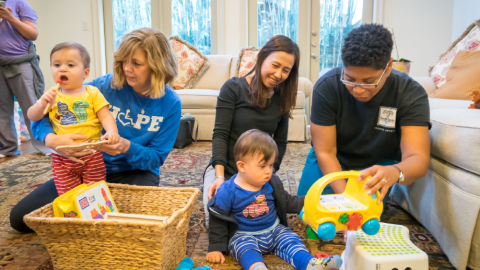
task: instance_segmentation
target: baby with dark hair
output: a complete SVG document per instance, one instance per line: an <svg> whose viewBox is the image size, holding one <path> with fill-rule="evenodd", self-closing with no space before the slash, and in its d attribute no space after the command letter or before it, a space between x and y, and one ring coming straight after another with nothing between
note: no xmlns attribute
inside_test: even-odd
<svg viewBox="0 0 480 270"><path fill-rule="evenodd" d="M222 252L229 252L233 258L240 262L243 268L247 270L259 270L268 269L262 257L263 253L273 253L288 262L296 269L306 270L337 269L342 265L342 259L337 255L322 259L316 259L307 250L301 239L288 227L286 213L299 213L304 204L304 197L293 196L284 190L281 180L273 172L273 163L278 152L276 144L270 135L254 128L242 134L235 144L234 151L235 159L239 172L217 189L217 194L208 202L208 209L210 213L209 252L206 257L207 261L217 263L223 263L225 259Z"/></svg>
<svg viewBox="0 0 480 270"><path fill-rule="evenodd" d="M59 82L58 89L55 87L46 92L36 104L29 108L28 117L33 121L40 121L47 112L56 134L83 134L87 136L87 140L107 139L109 144L116 144L120 138L115 120L109 110L109 104L97 87L82 84L89 75L90 58L88 52L82 45L72 42L65 42L56 45L51 52L50 58L52 75L55 81ZM97 182L106 179L106 170L101 151L80 158L82 163L77 163L56 153L52 153L52 167L55 185L59 195L63 194L77 186L83 183ZM102 129L107 132L102 136Z"/></svg>

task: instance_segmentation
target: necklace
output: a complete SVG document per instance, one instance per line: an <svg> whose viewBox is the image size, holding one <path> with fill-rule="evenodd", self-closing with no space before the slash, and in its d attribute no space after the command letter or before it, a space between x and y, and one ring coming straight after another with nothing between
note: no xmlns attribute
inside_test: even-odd
<svg viewBox="0 0 480 270"><path fill-rule="evenodd" d="M137 95L138 95L134 90L135 96L139 104L142 108L141 111L141 114L144 114L144 109L146 105L147 105L150 100L149 98L147 102L143 107L142 106L142 105L139 100Z"/></svg>

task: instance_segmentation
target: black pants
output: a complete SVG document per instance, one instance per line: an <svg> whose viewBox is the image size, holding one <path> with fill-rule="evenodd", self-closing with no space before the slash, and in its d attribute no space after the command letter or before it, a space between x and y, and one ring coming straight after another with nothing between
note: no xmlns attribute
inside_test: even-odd
<svg viewBox="0 0 480 270"><path fill-rule="evenodd" d="M25 197L16 205L15 205L10 214L10 219L11 227L20 232L24 233L33 232L23 221L23 217L33 211L53 202L58 196L58 194L53 179L50 179ZM110 174L107 174L106 181L110 183L116 183L143 186L159 186L159 176L149 171L135 170L133 171L129 171Z"/></svg>

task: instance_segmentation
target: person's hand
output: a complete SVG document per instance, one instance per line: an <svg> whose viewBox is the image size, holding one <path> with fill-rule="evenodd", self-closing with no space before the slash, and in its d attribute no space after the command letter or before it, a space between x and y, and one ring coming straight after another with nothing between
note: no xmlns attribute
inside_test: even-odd
<svg viewBox="0 0 480 270"><path fill-rule="evenodd" d="M215 195L218 188L223 184L225 180L222 178L218 177L212 184L208 189L208 198L209 200Z"/></svg>
<svg viewBox="0 0 480 270"><path fill-rule="evenodd" d="M75 142L75 140L85 140L88 136L81 134L69 134L59 135L51 133L46 136L45 141L45 145L55 151L59 154L70 159L71 160L78 163L84 164L84 162L78 158L89 155L94 152L90 150L86 151L81 150L71 149L56 150L56 147L60 146L77 145L83 144Z"/></svg>
<svg viewBox="0 0 480 270"><path fill-rule="evenodd" d="M117 144L120 140L120 136L119 136L118 132L111 132L107 131L100 139L101 140L107 139L108 140L108 144L111 145Z"/></svg>
<svg viewBox="0 0 480 270"><path fill-rule="evenodd" d="M11 8L9 7L6 8L0 7L0 18L1 18L9 22L12 21L15 17L13 16Z"/></svg>
<svg viewBox="0 0 480 270"><path fill-rule="evenodd" d="M400 174L396 168L392 166L382 166L376 165L361 171L361 174L357 181L364 181L368 176L372 176L372 178L364 184L364 189L368 189L367 195L371 195L380 190L381 188L380 195L381 195L377 200L377 204L380 204L387 193L389 188L398 181Z"/></svg>
<svg viewBox="0 0 480 270"><path fill-rule="evenodd" d="M46 107L49 102L51 106L54 104L55 104L57 93L57 89L54 87L52 87L49 91L44 94L41 99L41 104L44 109Z"/></svg>
<svg viewBox="0 0 480 270"><path fill-rule="evenodd" d="M212 251L214 252L210 252L206 255L206 259L208 262L215 263L219 263L223 264L225 262L225 258L222 252L216 251Z"/></svg>
<svg viewBox="0 0 480 270"><path fill-rule="evenodd" d="M108 154L114 156L127 152L130 147L130 141L119 136L118 142L115 144L103 144L95 146L94 149Z"/></svg>

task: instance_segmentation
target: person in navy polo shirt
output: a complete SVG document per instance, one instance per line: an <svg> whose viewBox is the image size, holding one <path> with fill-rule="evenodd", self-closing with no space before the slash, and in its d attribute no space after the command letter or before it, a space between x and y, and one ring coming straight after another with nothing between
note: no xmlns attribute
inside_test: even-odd
<svg viewBox="0 0 480 270"><path fill-rule="evenodd" d="M368 195L380 190L381 195L378 199L378 203L387 201L390 188L396 183L407 185L426 175L430 158L430 143L428 130L430 126L429 104L427 94L421 85L404 73L392 69L393 58L391 58L393 42L391 33L380 24L365 24L351 31L346 37L342 51L343 67L334 68L322 76L315 84L313 94L311 120L312 149L308 155L299 185L297 195L305 195L315 181L327 174L344 170L363 170L359 180L363 180L369 176L373 176L364 186ZM347 184L344 178L331 183L323 192L324 194L343 193Z"/></svg>

